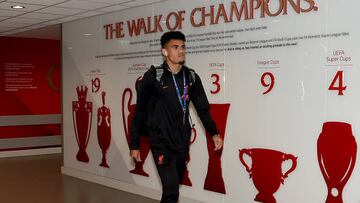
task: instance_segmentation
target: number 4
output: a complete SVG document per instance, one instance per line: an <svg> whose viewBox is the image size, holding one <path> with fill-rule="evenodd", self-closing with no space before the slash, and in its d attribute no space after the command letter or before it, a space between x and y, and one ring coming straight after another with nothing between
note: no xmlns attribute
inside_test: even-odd
<svg viewBox="0 0 360 203"><path fill-rule="evenodd" d="M343 95L343 91L347 89L345 88L348 86L344 86L343 81L343 71L338 71L335 76L328 89L329 90L336 90L338 91L338 95ZM338 86L335 86L335 85L338 80Z"/></svg>

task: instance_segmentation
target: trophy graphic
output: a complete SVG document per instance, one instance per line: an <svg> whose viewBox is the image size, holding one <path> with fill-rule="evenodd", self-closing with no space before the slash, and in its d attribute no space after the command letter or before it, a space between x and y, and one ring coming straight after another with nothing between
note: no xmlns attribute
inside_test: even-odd
<svg viewBox="0 0 360 203"><path fill-rule="evenodd" d="M226 192L223 178L222 173L221 162L221 158L223 149L217 150L219 151L214 151L215 146L213 141L212 136L207 133L206 139L207 141L207 146L209 157L208 168L206 178L205 177L204 189L225 194ZM218 127L219 133L223 140L225 139L225 132L227 120L228 112L229 112L230 104L210 104L210 112L214 120Z"/></svg>
<svg viewBox="0 0 360 203"><path fill-rule="evenodd" d="M105 106L105 96L106 94L103 90L102 95L102 105L99 109L98 107L97 120L97 131L98 143L102 151L102 161L99 165L104 167L109 168L109 165L107 163L106 157L106 153L110 145L111 139L111 119L110 110L109 108Z"/></svg>
<svg viewBox="0 0 360 203"><path fill-rule="evenodd" d="M284 184L284 179L296 168L297 164L296 157L290 154L286 154L278 151L268 149L255 148L251 149L245 149L239 150L239 156L241 163L245 166L246 170L249 174L252 179L255 186L259 192L256 196L254 200L259 202L268 203L276 203L276 199L273 195L278 189L280 187L280 183ZM282 163L287 160L291 160L292 164L291 168L284 174L282 172ZM244 154L247 154L252 160L252 167L250 168L246 163L244 159Z"/></svg>
<svg viewBox="0 0 360 203"><path fill-rule="evenodd" d="M186 162L186 165L183 176L181 183L183 185L192 186L192 183L189 176L189 172L187 168L187 166L191 159L190 154L188 154ZM192 144L195 142L197 136L197 132L195 128L192 128L192 133L194 136L193 135L193 140L191 140L189 144L191 145Z"/></svg>
<svg viewBox="0 0 360 203"><path fill-rule="evenodd" d="M79 149L78 153L77 153L76 157L78 161L87 162L89 162L89 158L86 152L86 148L88 144L91 129L92 113L92 102L90 102L86 101L86 98L88 89L89 88L81 86L76 88L76 89L78 97L78 101L72 101L73 121L75 134Z"/></svg>
<svg viewBox="0 0 360 203"><path fill-rule="evenodd" d="M134 116L136 105L137 104L131 104L132 96L132 92L130 88L126 88L123 93L122 98L122 113L123 125L126 137L128 144L130 141L130 128L132 120ZM141 161L139 162L135 161L135 167L134 169L129 171L131 173L144 176L150 176L143 170L143 165L147 157L150 150L150 145L148 139L148 137L144 136L140 136L140 151L141 151L140 155ZM126 119L125 110L125 103L126 95L129 95L127 106L128 115Z"/></svg>
<svg viewBox="0 0 360 203"><path fill-rule="evenodd" d="M317 148L318 162L322 173L324 178L327 185L328 193L326 203L343 203L342 196L343 189L345 185L349 179L353 171L356 160L356 156L357 146L355 138L352 134L352 130L351 125L347 123L337 122L325 122L317 142Z"/></svg>

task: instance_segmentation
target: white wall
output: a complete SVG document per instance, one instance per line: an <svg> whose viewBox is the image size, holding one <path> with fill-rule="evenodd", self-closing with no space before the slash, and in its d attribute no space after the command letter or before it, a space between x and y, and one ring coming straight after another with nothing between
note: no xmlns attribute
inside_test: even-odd
<svg viewBox="0 0 360 203"><path fill-rule="evenodd" d="M82 178L89 179L94 176L102 177L102 184L113 185L111 181L119 181L114 185L129 184L135 187L134 192L158 190L157 195L145 193L149 197L158 198L160 185L151 154L147 158L143 169L151 176L145 177L127 172L134 167L131 161L122 123L122 94L125 88L131 88L135 93L134 82L151 64L161 64L160 45L151 46L151 40L159 40L162 32L129 36L127 21L142 18L147 22L148 17L162 15L162 21L170 14L170 24L174 23L172 12L184 11L181 31L187 35L187 45L188 49L186 64L197 71L201 78L211 103L230 103L222 161L223 174L226 190L225 194L204 190L203 186L207 170L208 156L204 130L197 119L198 138L191 148L191 160L188 166L193 187L182 186L181 195L188 198L209 203L222 202L253 202L257 190L239 159L239 149L250 148L265 148L291 154L297 157L297 166L274 195L278 202L325 202L328 191L317 160L317 141L324 122L331 121L345 122L352 125L352 134L358 139L360 123L360 90L358 62L360 34L357 25L359 2L354 0L348 1L335 1L315 0L315 7L309 12L296 13L288 0L287 7L287 14L261 17L261 7L254 10L254 17L246 20L244 14L239 22L234 15L232 22L224 22L223 15L217 24L210 25L210 17L206 17L205 25L197 28L191 24L191 12L203 6L206 13L210 12L210 5L214 5L215 17L222 3L229 18L232 1L179 1L173 0L64 24L63 29L63 70L64 156L64 171L75 171L83 174ZM86 149L90 159L89 163L80 162L75 158L78 148L73 124L72 101L77 101L76 86L85 85L89 88L87 100L93 102L92 127L88 145ZM106 105L111 109L111 143L107 153L109 168L100 167L101 153L97 139L96 117L97 110L101 105L101 91L106 91ZM360 201L360 195L357 191L360 186L360 174L357 163L343 193L344 202L354 203ZM117 23L124 22L123 26L124 38L106 40L104 25ZM338 95L338 91L328 89L337 71L343 71L343 85L347 86L342 95ZM275 78L275 85L269 93L263 94L267 88L261 85L261 76L266 72L271 72ZM102 82L98 93L91 92L92 80L97 77ZM212 74L219 74L221 90L216 94L211 94L216 88ZM279 1L270 0L269 9L274 14L279 6ZM300 0L302 9L307 9L310 1ZM194 18L197 24L201 20L200 12L195 12ZM236 1L238 10L242 2L247 2L249 8L252 1ZM339 61L327 62L327 57L338 58ZM166 22L162 22L163 31L167 31ZM289 168L290 162L283 165L283 170ZM265 77L265 82L269 83L269 77ZM92 36L83 36L89 32Z"/></svg>

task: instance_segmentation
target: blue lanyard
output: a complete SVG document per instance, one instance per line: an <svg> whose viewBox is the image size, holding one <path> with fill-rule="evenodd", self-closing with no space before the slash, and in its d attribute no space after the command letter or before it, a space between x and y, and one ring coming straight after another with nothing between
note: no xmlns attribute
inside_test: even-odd
<svg viewBox="0 0 360 203"><path fill-rule="evenodd" d="M187 94L186 85L185 72L183 69L183 96L181 96L177 83L175 79L174 74L172 74L173 81L175 86L179 102L182 108L183 112L183 124L185 124L186 107L186 100Z"/></svg>

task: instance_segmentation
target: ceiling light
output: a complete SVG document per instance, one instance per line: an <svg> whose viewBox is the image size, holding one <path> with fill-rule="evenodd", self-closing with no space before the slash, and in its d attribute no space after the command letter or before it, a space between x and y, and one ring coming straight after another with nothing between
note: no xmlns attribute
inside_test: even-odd
<svg viewBox="0 0 360 203"><path fill-rule="evenodd" d="M11 6L11 8L16 9L23 9L26 7L24 6L18 5L15 5Z"/></svg>
<svg viewBox="0 0 360 203"><path fill-rule="evenodd" d="M92 36L92 34L90 33L86 33L83 35L88 36Z"/></svg>

